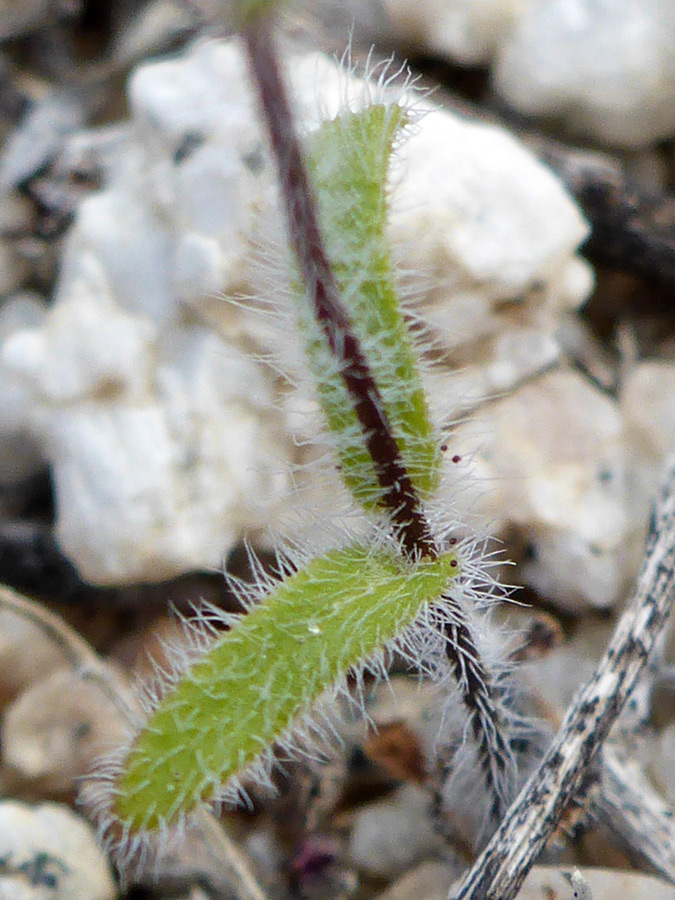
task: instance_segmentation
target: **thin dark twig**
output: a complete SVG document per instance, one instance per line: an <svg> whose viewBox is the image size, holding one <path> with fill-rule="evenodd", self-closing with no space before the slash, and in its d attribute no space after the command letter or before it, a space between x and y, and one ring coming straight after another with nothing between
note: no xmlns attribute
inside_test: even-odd
<svg viewBox="0 0 675 900"><path fill-rule="evenodd" d="M675 596L675 469L673 465L653 515L644 562L632 601L620 618L610 643L590 680L577 694L566 715L561 728L537 770L530 778L508 811L501 825L481 855L457 888L451 891L450 900L512 900L531 866L577 792L590 765L595 762L599 750L646 666L648 658L667 619Z"/></svg>

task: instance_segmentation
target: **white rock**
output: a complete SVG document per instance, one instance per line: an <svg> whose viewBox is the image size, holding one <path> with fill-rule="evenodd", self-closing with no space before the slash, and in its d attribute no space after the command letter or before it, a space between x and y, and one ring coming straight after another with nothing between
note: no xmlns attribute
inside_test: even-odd
<svg viewBox="0 0 675 900"><path fill-rule="evenodd" d="M112 298L129 313L145 316L159 324L175 320L180 314L171 290L170 271L171 237L153 204L139 167L137 148L133 144L122 155L117 177L111 189L87 197L79 207L75 227L71 230L65 250L57 290L57 301L66 300L73 294L91 293L94 297Z"/></svg>
<svg viewBox="0 0 675 900"><path fill-rule="evenodd" d="M180 545L172 547L168 560L163 560L164 538L180 528L172 468L178 468L177 449L172 443L162 409L156 404L133 406L89 403L78 407L45 414L41 423L49 451L59 512L56 529L61 547L76 563L84 578L101 583L129 580L140 580L153 574L159 580L169 576L186 564Z"/></svg>
<svg viewBox="0 0 675 900"><path fill-rule="evenodd" d="M201 414L197 403L174 409L159 402L145 405L90 404L45 415L42 424L53 466L56 494L60 509L56 532L62 548L77 564L85 578L100 583L160 580L190 569L220 567L225 554L248 526L262 525L275 499L283 494L286 482L278 460L285 455L284 443L265 433L264 418L242 405L230 404L211 416ZM256 500L266 512L255 513Z"/></svg>
<svg viewBox="0 0 675 900"><path fill-rule="evenodd" d="M666 360L640 362L624 379L621 392L621 409L632 438L642 453L656 461L660 461L675 451L675 363Z"/></svg>
<svg viewBox="0 0 675 900"><path fill-rule="evenodd" d="M42 326L13 335L4 348L0 365L32 393L31 425L53 467L57 501L57 533L62 547L87 578L100 584L159 579L190 569L218 566L235 540L275 519L288 502L287 464L297 456L272 375L247 359L246 352L276 353L287 338L245 303L227 304L218 298L261 290L265 300L277 275L259 264L284 232L276 205L276 181L238 43L207 41L178 58L139 67L130 82L131 125L127 138L120 137L107 188L83 202L67 241L55 303ZM417 297L440 341L473 354L476 392L509 389L556 359L555 325L561 310L577 307L590 289L588 270L575 253L588 228L557 180L527 151L497 128L472 124L447 112L429 111L408 143L396 172L392 235L405 268L425 273L427 289ZM304 129L363 96L363 84L317 53L290 58L289 72ZM194 324L193 316L219 330L223 337Z"/></svg>
<svg viewBox="0 0 675 900"><path fill-rule="evenodd" d="M447 112L433 112L423 119L417 132L403 146L400 156L393 161L392 181L395 186L389 234L405 264L423 274L430 284L424 316L443 331L444 340L454 346L493 334L509 323L503 307L506 302L534 317L547 310L550 320L561 308L579 306L593 283L573 254L589 232L584 219L556 177L510 135L496 127L467 121Z"/></svg>
<svg viewBox="0 0 675 900"><path fill-rule="evenodd" d="M611 536L605 535L598 522L596 529L597 543L575 533L569 526L563 530L546 529L534 521L526 533L530 538L528 551L532 548L534 559L520 567L518 578L531 586L542 596L570 612L581 612L587 604L600 608L610 607L625 596L639 561L640 544L634 538L623 548L619 542L617 522L623 519L625 510L615 509L615 519L610 524Z"/></svg>
<svg viewBox="0 0 675 900"><path fill-rule="evenodd" d="M217 242L219 257L217 291L233 294L246 288L251 238L255 231L260 209L274 179L268 159L262 153L262 136L254 99L246 79L243 56L236 44L211 42L197 46L189 56L140 67L131 79L129 93L136 131L143 153L142 176L147 191L149 185L154 203L165 212L179 242L170 270L175 284L185 285L185 258L199 240ZM204 251L202 242L188 276L211 292L212 255ZM203 259L207 275L198 274Z"/></svg>
<svg viewBox="0 0 675 900"><path fill-rule="evenodd" d="M0 194L4 197L12 193L24 183L49 165L69 135L82 127L86 104L81 93L66 85L43 90L35 97L18 124L11 130L0 148Z"/></svg>
<svg viewBox="0 0 675 900"><path fill-rule="evenodd" d="M129 134L131 127L129 121L121 121L75 131L66 135L50 168L50 177L56 183L65 187L71 182L76 173L107 183L121 165L121 159L125 154L129 145Z"/></svg>
<svg viewBox="0 0 675 900"><path fill-rule="evenodd" d="M356 814L349 842L348 856L352 864L366 874L377 877L392 878L406 871L414 865L443 853L443 843L434 830L429 808L430 798L428 793L415 785L405 785L392 797L369 804Z"/></svg>
<svg viewBox="0 0 675 900"><path fill-rule="evenodd" d="M64 805L45 803L32 807L22 803L5 800L0 803L0 857L3 861L0 877L0 897L14 900L112 900L117 894L108 862L89 825Z"/></svg>
<svg viewBox="0 0 675 900"><path fill-rule="evenodd" d="M425 382L431 404L439 420L465 417L468 411L483 404L488 398L505 394L549 368L560 358L560 348L555 339L537 328L520 328L516 326L455 352L452 359L460 368L451 374L445 369L426 373Z"/></svg>
<svg viewBox="0 0 675 900"><path fill-rule="evenodd" d="M34 388L47 403L60 404L111 396L117 399L138 399L144 397L150 377L151 354L155 329L149 320L128 313L115 303L100 262L91 253L80 260L80 278L70 281L68 294L53 309L41 328L18 333L5 342L2 352L3 362L10 371L14 370L31 379Z"/></svg>
<svg viewBox="0 0 675 900"><path fill-rule="evenodd" d="M0 360L0 393L2 400L0 407L0 485L10 485L18 483L41 469L44 465L44 457L38 441L31 431L31 418L32 400L31 393L23 379L18 378ZM39 325L44 317L46 308L43 300L36 295L28 293L18 293L9 298L0 308L0 357L14 334Z"/></svg>
<svg viewBox="0 0 675 900"><path fill-rule="evenodd" d="M414 46L431 53L446 56L462 64L473 65L488 63L527 0L416 0L383 0L383 6L389 17L391 25L400 42L407 46Z"/></svg>
<svg viewBox="0 0 675 900"><path fill-rule="evenodd" d="M630 473L631 485L631 508L635 516L641 518L646 527L653 499L660 489L668 459L675 455L675 364L667 360L654 360L637 363L623 379L620 394L620 407L625 425L627 446L632 458Z"/></svg>
<svg viewBox="0 0 675 900"><path fill-rule="evenodd" d="M453 438L453 447L465 455L483 493L478 502L484 515L500 530L515 527L530 546L531 560L519 568L518 577L546 596L569 609L580 609L587 603L601 607L610 605L618 599L635 569L641 550L645 498L628 493L628 453L618 406L573 371L554 371L519 389L510 396L483 407L475 421L459 428ZM638 511L636 517L628 512L635 503Z"/></svg>
<svg viewBox="0 0 675 900"><path fill-rule="evenodd" d="M669 0L475 0L381 0L392 34L386 36L404 46L443 56L465 65L492 65L496 88L513 107L529 115L552 117L567 124L574 131L621 147L640 147L672 136L675 129L675 5Z"/></svg>
<svg viewBox="0 0 675 900"><path fill-rule="evenodd" d="M661 879L640 873L620 870L585 867L578 871L581 878L576 882L576 886L587 885L592 893L592 900L615 900L620 897L626 900L671 900L675 894L672 885ZM575 885L571 884L567 876L571 876L574 870L573 866L563 868L544 866L534 866L530 872L517 896L517 900L540 900L544 897L554 897L560 900L584 900L584 894L574 892Z"/></svg>
<svg viewBox="0 0 675 900"><path fill-rule="evenodd" d="M491 347L491 357L484 367L485 381L482 394L483 398L488 397L513 388L520 382L531 376L548 368L558 359L560 350L554 339L535 328L512 328L497 335Z"/></svg>
<svg viewBox="0 0 675 900"><path fill-rule="evenodd" d="M675 129L675 4L670 0L543 0L527 5L500 51L495 77L498 91L519 111L532 115L563 117L574 130L609 143L625 147L638 147L671 137Z"/></svg>
<svg viewBox="0 0 675 900"><path fill-rule="evenodd" d="M67 798L74 794L77 781L91 772L96 762L122 744L126 734L125 724L111 709L110 700L96 684L84 680L70 667L55 670L26 689L6 710L1 726L3 782L7 788L26 791L43 796Z"/></svg>

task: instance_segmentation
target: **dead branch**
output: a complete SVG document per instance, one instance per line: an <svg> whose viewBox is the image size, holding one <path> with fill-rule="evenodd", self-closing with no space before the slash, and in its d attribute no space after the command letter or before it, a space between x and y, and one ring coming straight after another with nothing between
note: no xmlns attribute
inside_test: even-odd
<svg viewBox="0 0 675 900"><path fill-rule="evenodd" d="M0 590L0 608L5 608L31 622L43 631L52 642L58 646L70 666L82 680L89 681L96 684L126 722L135 727L138 723L138 716L130 699L126 698L127 688L116 675L114 671L102 661L88 643L74 631L57 615L49 611L41 605L26 598L9 588L2 586Z"/></svg>
<svg viewBox="0 0 675 900"><path fill-rule="evenodd" d="M653 788L637 765L621 758L614 747L606 747L603 753L603 762L598 795L593 802L594 809L607 828L616 835L629 852L651 864L657 871L675 883L675 815L672 809Z"/></svg>
<svg viewBox="0 0 675 900"><path fill-rule="evenodd" d="M74 631L58 616L36 603L5 587L0 587L0 608L5 608L37 625L60 649L71 667L82 679L96 684L124 720L134 728L138 726L138 714L128 688L109 666L105 664L87 642ZM197 825L204 841L220 865L224 863L234 875L238 900L268 900L256 879L249 861L243 852L227 834L224 827L208 810L204 809L197 814Z"/></svg>
<svg viewBox="0 0 675 900"><path fill-rule="evenodd" d="M577 694L566 715L561 728L534 774L530 777L487 846L458 887L451 891L450 900L513 900L531 865L553 832L581 783L644 669L651 651L667 619L675 592L675 468L673 464L652 518L645 558L633 598L620 619L607 649L589 682Z"/></svg>

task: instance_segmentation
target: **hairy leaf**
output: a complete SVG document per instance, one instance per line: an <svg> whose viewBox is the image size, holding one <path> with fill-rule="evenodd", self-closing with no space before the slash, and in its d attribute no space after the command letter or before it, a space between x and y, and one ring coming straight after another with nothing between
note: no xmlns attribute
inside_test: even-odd
<svg viewBox="0 0 675 900"><path fill-rule="evenodd" d="M410 564L386 551L355 546L326 553L280 583L237 626L217 639L213 647L190 669L160 703L131 747L116 789L115 814L132 829L154 828L218 794L221 783L239 777L279 739L288 737L291 729L321 696L342 683L349 668L362 664L415 620L423 606L439 598L457 572L456 558L450 554Z"/></svg>
<svg viewBox="0 0 675 900"><path fill-rule="evenodd" d="M351 327L363 350L384 405L384 410L415 491L423 498L429 496L438 485L440 450L417 369L417 362L409 331L397 299L391 257L385 234L387 214L387 173L393 144L407 117L401 106L378 104L357 112L348 112L325 124L311 137L308 148L308 166L318 205L322 237ZM368 508L376 507L381 499L381 487L359 424L353 402L323 331L306 310L302 322L308 341L308 353L326 421L335 438L344 479L355 498Z"/></svg>

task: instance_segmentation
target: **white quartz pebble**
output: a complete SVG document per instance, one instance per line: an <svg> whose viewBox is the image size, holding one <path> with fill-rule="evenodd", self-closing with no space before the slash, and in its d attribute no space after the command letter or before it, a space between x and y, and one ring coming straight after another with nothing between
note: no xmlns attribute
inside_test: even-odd
<svg viewBox="0 0 675 900"><path fill-rule="evenodd" d="M444 57L462 65L491 66L496 89L514 109L529 115L554 119L570 131L617 147L640 148L671 137L675 131L675 4L670 0L380 0L392 34L386 36L402 47Z"/></svg>
<svg viewBox="0 0 675 900"><path fill-rule="evenodd" d="M401 874L416 864L442 854L443 841L435 832L430 813L430 797L426 791L414 784L407 784L398 789L391 797L368 804L356 814L350 838L348 854L351 863L361 871L371 876L383 878L391 878Z"/></svg>
<svg viewBox="0 0 675 900"><path fill-rule="evenodd" d="M491 521L499 534L515 528L527 546L526 559L519 569L518 578L536 588L542 595L572 610L582 610L587 603L601 608L613 604L627 588L642 551L643 523L651 496L635 491L629 496L629 454L618 406L574 371L557 370L482 408L475 420L459 428L452 441L469 461L480 495L477 502L483 514Z"/></svg>
<svg viewBox="0 0 675 900"><path fill-rule="evenodd" d="M110 701L97 684L83 680L80 674L69 668L59 668L36 681L12 702L5 712L0 730L2 745L2 778L6 789L51 797L68 798L73 796L79 780L90 773L95 765L104 755L119 747L126 735L125 724L111 709ZM114 684L115 673L111 669L110 680Z"/></svg>
<svg viewBox="0 0 675 900"><path fill-rule="evenodd" d="M120 136L104 188L83 201L66 242L55 301L42 323L10 335L0 353L0 376L11 376L29 396L30 430L54 472L59 544L86 579L103 585L156 580L194 569L217 568L231 547L246 535L256 541L292 504L288 470L299 459L288 387L251 355L291 356L294 375L302 359L293 342L294 316L282 294L290 274L266 261L285 258L278 245L285 231L277 203L276 176L237 41L202 41L177 57L140 66L129 81L131 124ZM424 114L402 147L392 175L391 237L403 269L414 274L415 309L427 320L438 346L451 349L474 379L475 395L510 390L557 360L556 324L561 314L580 306L593 281L576 250L588 233L583 217L554 175L517 141L497 127L478 124L416 100ZM289 56L287 67L303 129L310 130L349 104L357 108L368 95L364 83L319 53ZM252 307L248 294L280 308L285 331ZM328 480L318 488L332 516L337 504Z"/></svg>
<svg viewBox="0 0 675 900"><path fill-rule="evenodd" d="M511 319L522 322L522 308L545 329L542 317L550 322L565 308L574 308L584 300L593 285L587 269L574 253L588 233L588 225L558 179L515 139L498 127L468 121L448 112L429 112L393 162L392 180L395 185L389 233L405 266L414 268L420 277L427 279L428 289L423 296L426 318L438 327L440 340L451 345L466 344L508 328Z"/></svg>
<svg viewBox="0 0 675 900"><path fill-rule="evenodd" d="M447 57L467 66L488 63L523 5L523 0L417 0L382 0L382 4L388 16L395 35L404 46L412 46L434 54Z"/></svg>
<svg viewBox="0 0 675 900"><path fill-rule="evenodd" d="M562 118L574 132L617 146L637 148L671 137L675 131L675 4L670 0L542 0L525 5L523 13L501 47L495 74L496 88L513 107L526 114Z"/></svg>

